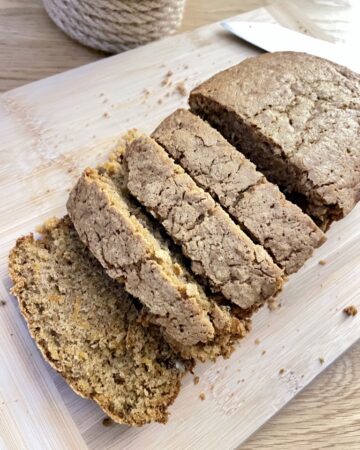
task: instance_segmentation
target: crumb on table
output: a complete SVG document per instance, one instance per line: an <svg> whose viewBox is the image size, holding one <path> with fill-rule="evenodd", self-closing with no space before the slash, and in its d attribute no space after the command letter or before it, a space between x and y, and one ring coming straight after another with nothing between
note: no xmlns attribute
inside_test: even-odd
<svg viewBox="0 0 360 450"><path fill-rule="evenodd" d="M265 355L266 354L266 350L262 350L262 351L261 355Z"/></svg>
<svg viewBox="0 0 360 450"><path fill-rule="evenodd" d="M258 345L261 343L260 339L256 338L254 342L257 346Z"/></svg>
<svg viewBox="0 0 360 450"><path fill-rule="evenodd" d="M349 306L344 308L343 311L347 316L356 316L358 311L356 306L352 305Z"/></svg>
<svg viewBox="0 0 360 450"><path fill-rule="evenodd" d="M185 86L184 82L179 82L176 86L176 88L175 88L178 93L182 96L187 96L187 90Z"/></svg>
<svg viewBox="0 0 360 450"><path fill-rule="evenodd" d="M272 298L267 301L268 308L270 311L274 311L278 309L281 306L277 299L273 298Z"/></svg>
<svg viewBox="0 0 360 450"><path fill-rule="evenodd" d="M199 383L200 379L200 377L199 376L195 376L193 380L195 386L196 385Z"/></svg>
<svg viewBox="0 0 360 450"><path fill-rule="evenodd" d="M107 418L104 418L102 422L103 426L108 427L111 425L112 425L113 421L110 417L105 417Z"/></svg>
<svg viewBox="0 0 360 450"><path fill-rule="evenodd" d="M319 357L319 360L320 364L324 364L325 360L323 357Z"/></svg>
<svg viewBox="0 0 360 450"><path fill-rule="evenodd" d="M322 260L319 260L318 264L323 266L326 265L327 261L324 259L320 259Z"/></svg>
<svg viewBox="0 0 360 450"><path fill-rule="evenodd" d="M201 393L199 396L200 400L204 401L205 399L206 398L204 393Z"/></svg>
<svg viewBox="0 0 360 450"><path fill-rule="evenodd" d="M0 306L5 306L6 305L6 301L1 299L0 302Z"/></svg>
<svg viewBox="0 0 360 450"><path fill-rule="evenodd" d="M285 370L286 369L282 368L279 370L279 374L281 375L284 374Z"/></svg>
<svg viewBox="0 0 360 450"><path fill-rule="evenodd" d="M164 86L169 86L173 83L171 83L171 78L173 74L173 73L170 69L165 75L162 81L161 80L161 85Z"/></svg>

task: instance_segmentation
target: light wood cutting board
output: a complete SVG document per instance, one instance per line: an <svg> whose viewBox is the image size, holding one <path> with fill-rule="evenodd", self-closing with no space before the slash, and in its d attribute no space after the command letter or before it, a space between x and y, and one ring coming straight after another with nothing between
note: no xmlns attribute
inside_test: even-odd
<svg viewBox="0 0 360 450"><path fill-rule="evenodd" d="M359 316L348 318L342 311L345 306L360 303L360 207L355 208L348 217L333 226L328 234L328 241L296 275L291 276L281 296L281 309L271 312L264 308L255 316L253 333L239 347L229 360L220 360L215 364L199 364L195 371L201 382L195 386L190 375L185 380L179 397L171 409L171 418L166 426L156 424L134 429L114 424L107 428L101 423L105 415L94 403L78 397L43 360L29 335L14 298L9 295L10 282L7 272L7 255L17 236L30 232L48 216L64 214L68 191L84 167L103 161L119 135L132 126L149 133L168 114L178 107L186 105L186 98L176 88L177 83L184 84L188 90L214 73L258 53L256 49L225 33L217 23L184 35L180 35L8 92L0 97L0 298L7 303L0 307L0 448L29 449L103 449L112 448L137 449L232 449L240 444L360 337ZM281 10L273 7L241 15L246 20L274 21L274 17L290 26L317 34L310 24L290 14L283 6ZM162 81L170 69L172 86L163 86ZM198 399L201 392L205 394L205 401ZM318 265L321 259L326 261L326 265Z"/></svg>

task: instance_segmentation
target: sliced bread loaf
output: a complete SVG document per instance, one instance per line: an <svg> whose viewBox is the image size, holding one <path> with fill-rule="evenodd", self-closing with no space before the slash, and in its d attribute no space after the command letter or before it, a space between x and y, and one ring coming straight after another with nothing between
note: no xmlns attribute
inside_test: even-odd
<svg viewBox="0 0 360 450"><path fill-rule="evenodd" d="M174 249L169 249L169 240L164 237L159 229L159 224L144 213L126 189L122 161L122 151L121 146L111 161L96 169L86 170L72 191L67 205L70 216L81 239L100 262L110 276L125 286L126 290L143 303L151 314L143 315L143 320L161 325L168 342L185 357L203 360L214 359L219 355L227 356L232 352L234 341L244 336L250 327L249 319L244 318L222 301L208 296L186 268L184 262Z"/></svg>
<svg viewBox="0 0 360 450"><path fill-rule="evenodd" d="M257 171L254 165L230 144L213 128L207 123L187 110L177 110L162 122L153 134L153 138L173 157L198 184L212 195L232 216L247 234L256 242L262 245L270 254L276 263L288 274L296 272L312 254L314 249L325 241L325 235L301 209L286 199L277 186L267 181L263 174Z"/></svg>
<svg viewBox="0 0 360 450"><path fill-rule="evenodd" d="M323 229L327 229L333 220L338 220L350 212L360 198L360 76L346 68L320 58L303 53L287 52L278 52L247 59L241 63L214 76L192 91L189 102L192 110L206 119L225 136L228 140L253 161L269 180L276 183L292 196L315 220Z"/></svg>
<svg viewBox="0 0 360 450"><path fill-rule="evenodd" d="M278 293L283 283L282 272L263 248L254 244L230 218L226 212L216 203L210 195L196 185L189 175L166 154L165 150L149 137L143 136L131 142L125 153L125 158L128 180L128 189L163 225L170 236L181 245L184 253L192 262L193 271L208 280L215 291L221 292L226 298L245 309L261 304Z"/></svg>
<svg viewBox="0 0 360 450"><path fill-rule="evenodd" d="M9 259L9 271L14 284L13 293L17 296L21 310L28 323L29 330L44 356L79 395L96 401L105 412L117 422L132 425L142 425L153 421L166 422L168 415L167 409L177 396L186 363L176 354L164 340L157 326L143 327L139 320L140 312L133 300L120 285L106 275L100 265L80 240L69 219L49 221L41 231L41 239L36 241L32 235L18 239Z"/></svg>

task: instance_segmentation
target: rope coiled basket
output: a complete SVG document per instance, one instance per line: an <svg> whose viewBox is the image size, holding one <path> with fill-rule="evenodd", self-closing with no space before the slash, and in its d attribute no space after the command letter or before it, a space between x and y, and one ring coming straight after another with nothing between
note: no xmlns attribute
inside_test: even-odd
<svg viewBox="0 0 360 450"><path fill-rule="evenodd" d="M175 32L181 23L184 8L185 0L43 0L44 6L48 14L58 27L72 38L87 46L110 53L118 53L148 43Z"/></svg>

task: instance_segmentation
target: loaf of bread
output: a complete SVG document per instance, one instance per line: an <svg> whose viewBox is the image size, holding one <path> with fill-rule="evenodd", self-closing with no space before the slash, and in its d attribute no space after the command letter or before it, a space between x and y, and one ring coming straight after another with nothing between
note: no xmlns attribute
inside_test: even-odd
<svg viewBox="0 0 360 450"><path fill-rule="evenodd" d="M222 208L214 201L210 195L196 185L189 175L166 154L165 150L149 137L143 136L133 141L128 147L125 154L129 191L159 220L169 234L182 248L185 255L191 259L193 271L210 282L213 289L222 293L226 298L244 309L250 308L257 304L261 304L278 293L283 283L282 272L263 248L254 244L230 218Z"/></svg>
<svg viewBox="0 0 360 450"><path fill-rule="evenodd" d="M136 137L125 149L119 148L109 161L96 169L86 169L71 192L67 206L70 217L50 220L41 228L39 240L30 235L19 239L10 254L9 270L16 296L30 332L44 356L79 395L96 401L105 412L117 422L137 426L153 422L167 422L169 407L178 394L182 378L194 365L194 359L203 361L230 356L236 342L249 332L251 313L279 293L287 275L298 270L325 239L324 234L313 221L281 193L275 182L324 229L351 210L360 197L360 76L340 66L309 55L286 52L251 58L215 76L192 91L189 101L192 111L178 110L164 121L151 136ZM197 115L207 119L219 132Z"/></svg>
<svg viewBox="0 0 360 450"><path fill-rule="evenodd" d="M207 123L187 110L177 110L162 122L152 136L185 170L198 184L212 195L233 217L249 237L264 247L273 258L275 262L289 274L296 272L312 254L314 249L325 241L325 235L301 209L286 199L277 186L267 181L263 174L257 171L254 165L230 144L214 129Z"/></svg>
<svg viewBox="0 0 360 450"><path fill-rule="evenodd" d="M325 231L332 221L340 219L350 212L360 197L360 76L346 68L317 57L300 53L278 52L247 59L238 65L217 74L192 91L189 100L192 111L203 117L222 133L227 139L256 164L269 180L275 182L304 208Z"/></svg>
<svg viewBox="0 0 360 450"><path fill-rule="evenodd" d="M141 307L120 285L106 275L100 265L80 240L69 219L48 221L41 231L41 239L37 240L31 235L19 239L10 254L9 270L13 283L12 292L17 296L21 310L27 321L29 330L45 358L67 381L72 388L81 396L95 400L106 413L117 422L132 425L142 425L153 421L166 422L168 415L167 409L177 396L185 369L191 367L191 363L181 359L164 340L157 325L145 327L140 324Z"/></svg>

